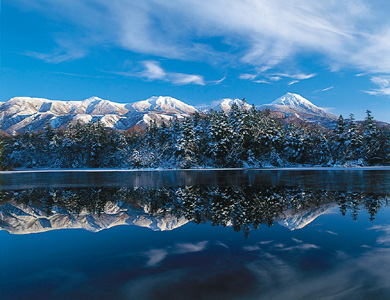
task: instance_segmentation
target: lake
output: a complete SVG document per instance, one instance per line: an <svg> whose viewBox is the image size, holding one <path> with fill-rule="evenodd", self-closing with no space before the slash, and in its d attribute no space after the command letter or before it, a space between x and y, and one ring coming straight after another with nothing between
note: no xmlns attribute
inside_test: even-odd
<svg viewBox="0 0 390 300"><path fill-rule="evenodd" d="M390 299L390 169L377 169L216 170L121 171L33 172L0 172L0 299L241 299Z"/></svg>

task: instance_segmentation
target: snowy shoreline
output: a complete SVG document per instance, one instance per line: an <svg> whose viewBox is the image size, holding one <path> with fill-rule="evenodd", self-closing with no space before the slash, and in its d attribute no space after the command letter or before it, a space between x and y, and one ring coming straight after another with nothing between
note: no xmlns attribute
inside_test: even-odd
<svg viewBox="0 0 390 300"><path fill-rule="evenodd" d="M85 172L142 172L181 171L249 171L345 171L352 170L350 171L363 170L379 170L390 171L390 166L375 166L353 167L348 167L337 166L333 167L292 167L278 168L279 167L272 168L204 168L182 169L164 169L156 168L134 169L121 169L99 168L73 169L18 169L11 171L0 171L0 175L6 174L29 173L52 173Z"/></svg>

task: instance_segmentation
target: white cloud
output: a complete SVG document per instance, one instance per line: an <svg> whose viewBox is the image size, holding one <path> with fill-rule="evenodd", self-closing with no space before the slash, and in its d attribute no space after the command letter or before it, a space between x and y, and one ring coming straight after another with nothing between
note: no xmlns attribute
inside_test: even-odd
<svg viewBox="0 0 390 300"><path fill-rule="evenodd" d="M372 95L386 96L390 96L390 76L375 76L371 78L372 83L373 83L378 86L378 88L368 91L365 92Z"/></svg>
<svg viewBox="0 0 390 300"><path fill-rule="evenodd" d="M390 225L377 225L370 228L368 229L371 230L375 230L375 231L383 233L383 235L379 236L377 239L377 243L380 245L390 246Z"/></svg>
<svg viewBox="0 0 390 300"><path fill-rule="evenodd" d="M335 87L332 86L325 88L319 91L324 92L330 90L334 88Z"/></svg>
<svg viewBox="0 0 390 300"><path fill-rule="evenodd" d="M88 52L87 48L80 45L77 45L70 41L61 39L57 39L58 48L54 49L53 53L41 53L29 51L24 52L25 55L54 64L59 63L66 61L70 61L78 59L84 57Z"/></svg>
<svg viewBox="0 0 390 300"><path fill-rule="evenodd" d="M300 81L301 80L309 79L316 76L318 74L312 74L298 73L294 74L286 73L279 73L263 74L257 73L259 74L240 74L239 78L242 79L251 80L256 83L266 83L270 84L272 82L276 82L286 78L291 79L289 83L288 84L289 86L294 84ZM263 79L254 80L261 75L266 78L267 78L267 80Z"/></svg>
<svg viewBox="0 0 390 300"><path fill-rule="evenodd" d="M304 243L296 246L286 247L279 250L285 251L302 250L319 249L320 247L316 245L312 244L308 244Z"/></svg>
<svg viewBox="0 0 390 300"><path fill-rule="evenodd" d="M148 258L146 266L150 267L154 267L160 264L167 256L177 254L184 254L189 253L200 252L204 251L207 247L208 241L202 241L195 243L177 243L173 246L161 249L152 249L147 251L140 254Z"/></svg>
<svg viewBox="0 0 390 300"><path fill-rule="evenodd" d="M257 251L261 249L258 245L247 245L249 246L244 246L243 249L245 251L251 252L252 251Z"/></svg>
<svg viewBox="0 0 390 300"><path fill-rule="evenodd" d="M164 80L167 78L167 74L165 72L157 62L153 61L144 61L143 64L145 68L145 69L142 73L141 71L142 76L143 76L150 80L156 80L154 79Z"/></svg>
<svg viewBox="0 0 390 300"><path fill-rule="evenodd" d="M260 80L256 80L253 82L258 83L270 84L271 83L266 80L262 79Z"/></svg>
<svg viewBox="0 0 390 300"><path fill-rule="evenodd" d="M218 85L219 84L225 80L226 78L226 76L224 76L224 77L218 80L208 82L208 84Z"/></svg>
<svg viewBox="0 0 390 300"><path fill-rule="evenodd" d="M187 0L152 0L138 1L116 0L111 1L67 0L56 1L46 0L17 0L21 5L31 7L59 20L74 23L74 32L68 31L69 37L74 39L72 47L81 52L54 51L52 55L33 53L35 57L51 62L57 62L80 57L88 52L88 48L103 44L118 47L139 53L186 60L221 61L234 64L243 63L251 65L262 71L268 70L286 62L292 62L296 56L310 54L320 55L332 66L342 67L346 66L374 73L390 73L390 32L388 18L383 12L388 6L381 7L382 2L365 0L293 1L282 0L264 1L211 0L205 1ZM214 37L221 38L225 51L217 50L206 41ZM199 78L185 78L182 82L200 82ZM91 43L86 43L87 36Z"/></svg>
<svg viewBox="0 0 390 300"><path fill-rule="evenodd" d="M274 76L290 78L297 80L303 80L312 78L316 76L318 74L311 73L313 74L296 73L298 74L281 73L272 74L274 75Z"/></svg>
<svg viewBox="0 0 390 300"><path fill-rule="evenodd" d="M338 235L338 233L331 231L328 230L324 231L332 235Z"/></svg>
<svg viewBox="0 0 390 300"><path fill-rule="evenodd" d="M240 79L247 80L252 80L257 79L255 78L259 75L255 74L240 74L239 77Z"/></svg>
<svg viewBox="0 0 390 300"><path fill-rule="evenodd" d="M335 87L331 86L326 88L315 90L314 89L313 93L324 92L330 90L334 88Z"/></svg>
<svg viewBox="0 0 390 300"><path fill-rule="evenodd" d="M206 85L204 78L200 75L189 74L170 72L166 72L161 66L159 62L155 61L143 61L142 63L144 70L140 72L111 72L115 74L132 77L141 77L146 79L150 81L158 80L167 81L177 85L185 85L189 84L202 85ZM224 78L216 82L212 82L213 84L217 84L221 82Z"/></svg>
<svg viewBox="0 0 390 300"><path fill-rule="evenodd" d="M159 264L166 258L168 254L167 250L163 249L153 249L144 253L144 254L148 259L146 266L153 267Z"/></svg>
<svg viewBox="0 0 390 300"><path fill-rule="evenodd" d="M182 254L196 252L200 252L206 249L206 247L208 243L207 241L200 241L202 242L192 243L177 243L174 248L173 253L178 254Z"/></svg>
<svg viewBox="0 0 390 300"><path fill-rule="evenodd" d="M274 82L279 81L283 78L280 76L270 76L269 79L271 81L276 81Z"/></svg>
<svg viewBox="0 0 390 300"><path fill-rule="evenodd" d="M200 85L205 85L205 83L203 77L199 75L194 75L178 73L170 73L168 76L168 77L174 84L181 85L193 84Z"/></svg>

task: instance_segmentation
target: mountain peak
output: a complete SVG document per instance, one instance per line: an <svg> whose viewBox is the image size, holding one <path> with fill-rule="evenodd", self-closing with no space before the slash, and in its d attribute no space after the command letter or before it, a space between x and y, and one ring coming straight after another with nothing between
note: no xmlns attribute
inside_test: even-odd
<svg viewBox="0 0 390 300"><path fill-rule="evenodd" d="M333 114L330 114L323 109L315 105L305 98L299 95L294 93L289 92L284 95L278 98L269 105L270 106L278 109L285 110L290 110L301 113L323 117L334 118Z"/></svg>
<svg viewBox="0 0 390 300"><path fill-rule="evenodd" d="M303 106L301 105L308 106L315 106L310 101L303 97L298 94L288 92L284 95L278 98L270 104L282 105L293 106Z"/></svg>
<svg viewBox="0 0 390 300"><path fill-rule="evenodd" d="M181 101L172 97L166 96L153 96L148 99L136 102L130 105L137 111L152 111L150 110L159 111L165 111L175 113L181 112L182 113L191 114L197 112L196 108Z"/></svg>
<svg viewBox="0 0 390 300"><path fill-rule="evenodd" d="M84 102L91 102L98 101L102 101L103 99L96 96L93 96L88 98L84 100L82 101Z"/></svg>
<svg viewBox="0 0 390 300"><path fill-rule="evenodd" d="M251 107L251 105L250 105L244 101L239 99L224 98L224 99L214 102L213 109L217 111L224 111L225 113L229 113L231 109L231 107L235 104L240 108L245 110L249 110Z"/></svg>

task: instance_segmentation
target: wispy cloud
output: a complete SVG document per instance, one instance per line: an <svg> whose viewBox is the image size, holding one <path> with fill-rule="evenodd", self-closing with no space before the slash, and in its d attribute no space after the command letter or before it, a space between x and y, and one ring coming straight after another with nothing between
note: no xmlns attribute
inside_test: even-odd
<svg viewBox="0 0 390 300"><path fill-rule="evenodd" d="M367 93L373 95L386 96L390 96L390 76L375 76L371 78L371 82L378 86L378 88L367 91L364 91Z"/></svg>
<svg viewBox="0 0 390 300"><path fill-rule="evenodd" d="M149 80L157 80L155 79L162 80L166 80L167 78L167 73L163 70L158 62L154 61L144 61L143 64L145 68L139 75L144 77L148 79Z"/></svg>
<svg viewBox="0 0 390 300"><path fill-rule="evenodd" d="M308 244L304 243L296 246L287 247L280 249L283 251L302 250L319 249L320 247L316 245L312 244Z"/></svg>
<svg viewBox="0 0 390 300"><path fill-rule="evenodd" d="M194 75L179 73L170 73L168 76L169 80L173 83L179 85L195 84L196 85L205 85L205 82L202 76L198 75Z"/></svg>
<svg viewBox="0 0 390 300"><path fill-rule="evenodd" d="M334 86L331 86L326 88L315 90L314 89L313 93L324 92L328 91L334 88Z"/></svg>
<svg viewBox="0 0 390 300"><path fill-rule="evenodd" d="M212 81L209 81L208 84L215 85L217 85L223 82L226 78L226 76L222 77L221 79Z"/></svg>
<svg viewBox="0 0 390 300"><path fill-rule="evenodd" d="M202 242L192 243L177 243L174 248L173 253L180 254L182 254L194 252L200 252L206 249L206 247L208 243L207 241L200 241Z"/></svg>
<svg viewBox="0 0 390 300"><path fill-rule="evenodd" d="M251 74L243 73L245 74L240 74L239 77L240 79L247 80L255 80L258 75L256 74Z"/></svg>
<svg viewBox="0 0 390 300"><path fill-rule="evenodd" d="M107 76L94 75L80 74L64 72L50 72L53 74L63 75L77 77L94 78L112 78Z"/></svg>
<svg viewBox="0 0 390 300"><path fill-rule="evenodd" d="M270 82L266 80L262 79L258 80L252 81L256 83L270 84Z"/></svg>
<svg viewBox="0 0 390 300"><path fill-rule="evenodd" d="M166 72L161 66L159 62L155 61L143 61L142 64L144 69L140 72L111 72L119 75L131 77L141 77L147 80L151 81L158 80L167 81L177 85L186 85L190 84L201 85L205 85L206 83L202 75L189 74L170 72ZM218 83L223 81L224 77L223 79L218 81Z"/></svg>
<svg viewBox="0 0 390 300"><path fill-rule="evenodd" d="M269 84L272 82L277 82L282 80L283 79L289 79L289 82L286 84L289 85L289 86L299 82L300 80L304 80L312 78L316 76L318 74L311 73L313 74L297 73L265 73L251 74L243 73L245 74L240 74L239 78L245 80L250 80L256 83L265 83ZM259 77L263 77L263 79L255 79Z"/></svg>
<svg viewBox="0 0 390 300"><path fill-rule="evenodd" d="M200 252L204 251L207 247L209 241L201 241L194 243L177 243L171 246L165 248L159 249L152 249L148 251L141 253L141 255L147 258L146 266L150 267L154 267L159 265L170 255L184 254L191 253ZM223 246L226 247L226 245Z"/></svg>
<svg viewBox="0 0 390 300"><path fill-rule="evenodd" d="M383 233L382 235L377 238L377 243L381 245L384 245L389 246L390 244L390 225L386 225L388 224L384 225L377 225L370 228L368 229L371 230L375 230L375 231Z"/></svg>
<svg viewBox="0 0 390 300"><path fill-rule="evenodd" d="M243 249L245 251L251 252L252 251L257 251L261 249L260 246L256 245L247 245L249 246L244 246Z"/></svg>
<svg viewBox="0 0 390 300"><path fill-rule="evenodd" d="M222 58L223 62L236 64L243 63L249 64L263 71L269 70L288 62L295 62L294 58L308 54L320 55L331 66L344 67L353 67L361 71L377 73L390 73L390 32L388 18L378 3L366 0L326 1L288 1L284 0L264 1L210 0L209 1L157 0L133 1L121 0L109 1L69 0L65 1L37 0L17 0L20 5L31 7L64 22L71 22L74 29L67 31L67 38L72 40L72 45L64 52L62 46L52 54L28 53L32 56L50 62L58 62L78 58L88 53L88 48L103 44L113 47L117 47L134 52L162 57L189 60L217 61ZM223 47L219 47L207 42L208 38L218 37ZM186 78L177 82L200 82L198 78ZM88 38L93 39L93 43L84 42Z"/></svg>
<svg viewBox="0 0 390 300"><path fill-rule="evenodd" d="M330 90L334 88L335 87L332 86L325 88L319 91L324 92Z"/></svg>
<svg viewBox="0 0 390 300"><path fill-rule="evenodd" d="M331 231L328 230L324 231L332 235L338 235L338 233Z"/></svg>
<svg viewBox="0 0 390 300"><path fill-rule="evenodd" d="M144 253L144 254L148 259L146 266L152 267L156 266L162 262L167 256L168 254L167 250L163 249L153 249Z"/></svg>
<svg viewBox="0 0 390 300"><path fill-rule="evenodd" d="M275 73L277 74L273 74L273 76L283 77L290 78L297 80L303 80L312 78L316 76L318 74L312 73L313 74L298 73L294 74L284 73Z"/></svg>
<svg viewBox="0 0 390 300"><path fill-rule="evenodd" d="M78 59L83 57L87 54L87 50L86 49L74 48L70 48L66 49L56 49L51 53L42 53L27 51L23 54L49 63L53 63L55 64L60 63L66 61L70 61Z"/></svg>

